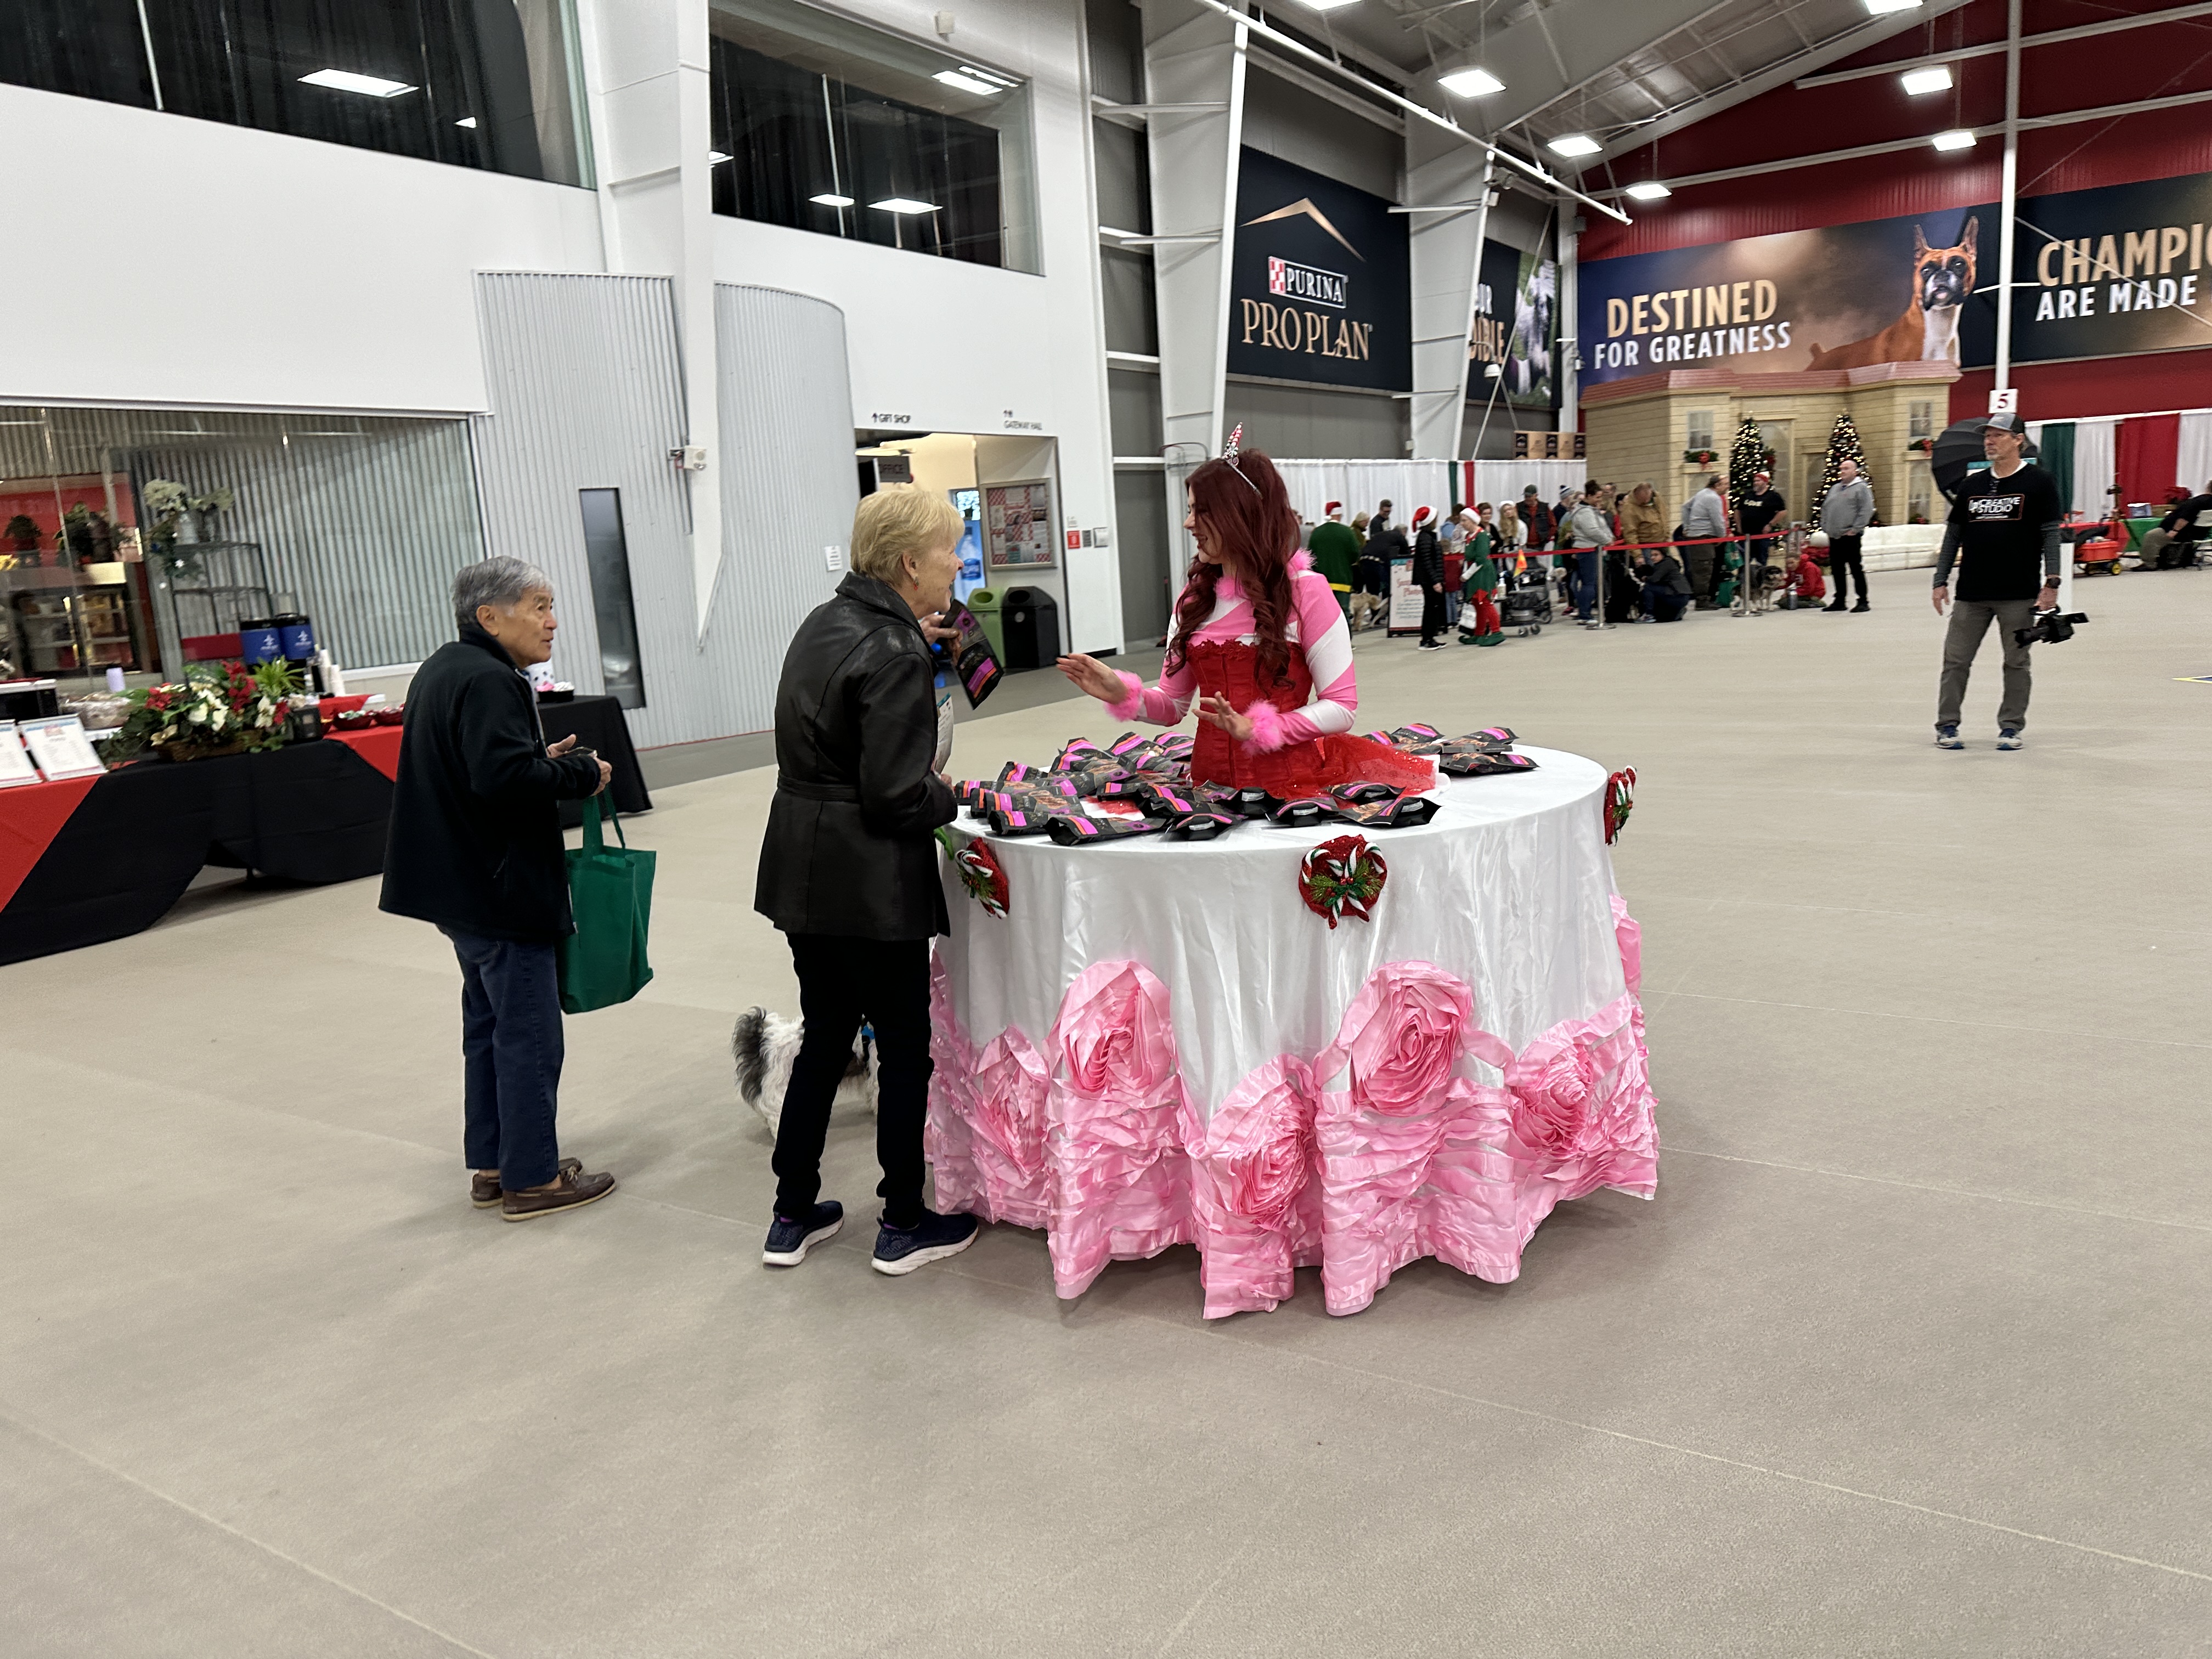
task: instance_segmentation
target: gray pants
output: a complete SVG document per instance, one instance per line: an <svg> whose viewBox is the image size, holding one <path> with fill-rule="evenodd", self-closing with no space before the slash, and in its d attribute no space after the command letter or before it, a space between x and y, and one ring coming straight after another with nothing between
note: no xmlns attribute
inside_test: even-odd
<svg viewBox="0 0 2212 1659"><path fill-rule="evenodd" d="M1958 725L1972 665L1990 623L1996 623L2002 635L2003 690L1998 714L1999 726L2024 730L2031 691L2030 647L2014 643L2014 630L2030 626L2035 607L2033 599L2008 601L1954 601L1952 606L1945 639L1936 724Z"/></svg>

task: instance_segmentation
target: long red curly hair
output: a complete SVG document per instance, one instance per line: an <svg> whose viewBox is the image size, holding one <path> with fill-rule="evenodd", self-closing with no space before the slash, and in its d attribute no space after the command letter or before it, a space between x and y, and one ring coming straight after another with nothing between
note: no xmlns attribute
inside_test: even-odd
<svg viewBox="0 0 2212 1659"><path fill-rule="evenodd" d="M1289 651L1285 629L1291 607L1291 562L1299 550L1299 520L1279 473L1265 453L1247 449L1235 464L1218 457L1194 471L1186 483L1194 510L1207 525L1252 607L1259 678L1263 684L1280 684L1287 678ZM1212 614L1223 566L1207 563L1202 555L1194 558L1175 609L1176 626L1164 665L1170 672L1183 667L1191 635Z"/></svg>

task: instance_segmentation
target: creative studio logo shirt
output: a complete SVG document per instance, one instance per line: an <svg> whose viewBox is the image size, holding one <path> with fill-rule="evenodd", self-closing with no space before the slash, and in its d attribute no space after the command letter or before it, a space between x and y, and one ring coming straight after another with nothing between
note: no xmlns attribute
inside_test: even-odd
<svg viewBox="0 0 2212 1659"><path fill-rule="evenodd" d="M1966 496L1969 520L1975 525L2021 523L2025 516L2025 495L2018 492Z"/></svg>

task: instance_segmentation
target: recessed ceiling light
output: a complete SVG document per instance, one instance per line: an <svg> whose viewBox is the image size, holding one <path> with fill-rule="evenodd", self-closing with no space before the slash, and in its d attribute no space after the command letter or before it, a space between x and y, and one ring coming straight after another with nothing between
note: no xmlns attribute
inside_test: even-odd
<svg viewBox="0 0 2212 1659"><path fill-rule="evenodd" d="M476 130L478 125L477 118L471 116L458 119L455 124L458 127L469 130Z"/></svg>
<svg viewBox="0 0 2212 1659"><path fill-rule="evenodd" d="M325 69L298 78L304 83L382 98L386 98L416 90L412 85L386 79L334 69Z"/></svg>
<svg viewBox="0 0 2212 1659"><path fill-rule="evenodd" d="M1548 141L1547 148L1561 156L1577 157L1597 153L1603 148L1599 142L1585 134L1569 134Z"/></svg>
<svg viewBox="0 0 2212 1659"><path fill-rule="evenodd" d="M870 204L873 209L903 215L935 212L939 210L936 205L909 198L894 197L878 200Z"/></svg>
<svg viewBox="0 0 2212 1659"><path fill-rule="evenodd" d="M1354 3L1354 0L1302 0L1302 3L1308 9L1317 11L1333 10L1351 3Z"/></svg>
<svg viewBox="0 0 2212 1659"><path fill-rule="evenodd" d="M837 209L848 208L855 204L855 198L834 192L823 192L809 198L813 204Z"/></svg>
<svg viewBox="0 0 2212 1659"><path fill-rule="evenodd" d="M1438 85L1458 96L1467 97L1488 95L1504 90L1504 83L1488 71L1478 67L1469 67L1440 76Z"/></svg>
<svg viewBox="0 0 2212 1659"><path fill-rule="evenodd" d="M1879 16L1920 8L1923 0L1864 0L1866 9L1869 15Z"/></svg>
<svg viewBox="0 0 2212 1659"><path fill-rule="evenodd" d="M1937 65L1906 72L1901 77L1901 87L1907 94L1918 95L1949 89L1954 84L1954 79L1948 65Z"/></svg>
<svg viewBox="0 0 2212 1659"><path fill-rule="evenodd" d="M979 95L994 95L1003 89L989 82L959 70L943 70L936 73L932 78L941 83L959 90Z"/></svg>
<svg viewBox="0 0 2212 1659"><path fill-rule="evenodd" d="M1643 181L1626 185L1625 193L1633 198L1640 200L1658 200L1671 198L1672 191L1668 186L1656 181Z"/></svg>
<svg viewBox="0 0 2212 1659"><path fill-rule="evenodd" d="M1939 151L1955 151L1973 147L1977 142L1975 133L1966 130L1953 130L1935 134L1930 140L1931 145Z"/></svg>
<svg viewBox="0 0 2212 1659"><path fill-rule="evenodd" d="M719 165L732 159L731 155L717 150L710 149L708 157L711 166Z"/></svg>

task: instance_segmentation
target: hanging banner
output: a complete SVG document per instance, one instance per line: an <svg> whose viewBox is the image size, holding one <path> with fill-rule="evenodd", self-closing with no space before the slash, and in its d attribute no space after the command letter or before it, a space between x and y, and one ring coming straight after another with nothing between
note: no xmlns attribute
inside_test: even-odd
<svg viewBox="0 0 2212 1659"><path fill-rule="evenodd" d="M1893 362L1945 361L1969 369L1994 362L1998 215L1992 204L1583 263L1579 269L1582 383L1589 386L1680 367L1718 368L1741 374L1852 368ZM2212 346L2211 173L2024 198L2019 204L2012 356L2016 363Z"/></svg>
<svg viewBox="0 0 2212 1659"><path fill-rule="evenodd" d="M1486 238L1484 245L1475 295L1475 321L1470 336L1468 399L1480 404L1491 401L1493 383L1485 373L1487 365L1498 364L1498 402L1516 407L1550 409L1554 405L1558 276L1556 262Z"/></svg>
<svg viewBox="0 0 2212 1659"><path fill-rule="evenodd" d="M1408 232L1405 217L1390 214L1388 201L1247 147L1241 153L1226 367L1233 374L1404 392L1411 383Z"/></svg>

